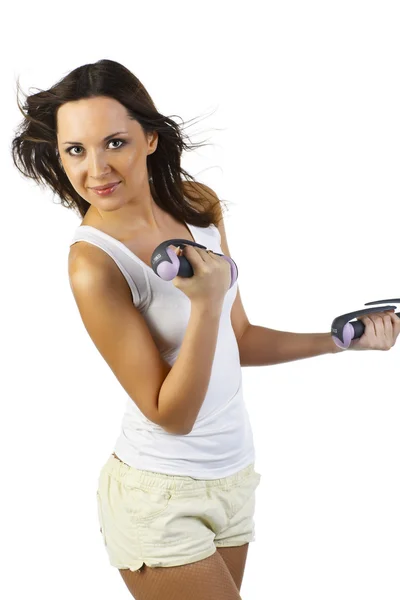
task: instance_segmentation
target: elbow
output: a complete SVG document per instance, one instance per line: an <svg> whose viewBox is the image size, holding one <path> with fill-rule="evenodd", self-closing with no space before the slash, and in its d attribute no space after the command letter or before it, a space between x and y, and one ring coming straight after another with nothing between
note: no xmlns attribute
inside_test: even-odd
<svg viewBox="0 0 400 600"><path fill-rule="evenodd" d="M181 431L180 435L187 435L191 433L193 428L192 426L188 428L186 428L182 430Z"/></svg>
<svg viewBox="0 0 400 600"><path fill-rule="evenodd" d="M165 431L170 434L175 435L188 435L192 430L192 426L189 427L187 424L178 423L174 422L169 422L165 419L158 419L157 424Z"/></svg>
<svg viewBox="0 0 400 600"><path fill-rule="evenodd" d="M192 432L192 428L182 428L182 426L178 427L174 426L165 426L165 425L161 427L168 433L174 435L187 435Z"/></svg>
<svg viewBox="0 0 400 600"><path fill-rule="evenodd" d="M182 414L172 414L172 411L167 411L166 413L160 410L160 400L157 407L157 424L165 431L170 434L177 435L187 435L191 432L193 427L193 423L182 422Z"/></svg>

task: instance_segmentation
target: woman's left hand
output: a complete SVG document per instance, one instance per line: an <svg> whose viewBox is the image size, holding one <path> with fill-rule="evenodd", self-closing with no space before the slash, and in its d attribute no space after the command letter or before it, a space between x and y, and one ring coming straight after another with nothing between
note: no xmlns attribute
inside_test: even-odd
<svg viewBox="0 0 400 600"><path fill-rule="evenodd" d="M380 313L372 313L364 317L357 317L364 323L365 330L362 336L352 341L348 350L381 350L386 351L391 349L395 344L400 332L400 318L395 313L394 309Z"/></svg>

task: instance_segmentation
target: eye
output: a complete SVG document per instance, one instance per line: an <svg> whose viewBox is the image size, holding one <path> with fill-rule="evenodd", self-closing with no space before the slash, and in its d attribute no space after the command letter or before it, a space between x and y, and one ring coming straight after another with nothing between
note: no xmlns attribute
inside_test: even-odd
<svg viewBox="0 0 400 600"><path fill-rule="evenodd" d="M113 142L121 142L121 145L118 147L113 149L119 150L117 149L119 149L126 144L126 141L121 139L115 138L109 141L109 145L110 144ZM70 151L76 148L82 148L79 146L74 146L65 150L65 152L71 156L79 156L79 154L73 153Z"/></svg>

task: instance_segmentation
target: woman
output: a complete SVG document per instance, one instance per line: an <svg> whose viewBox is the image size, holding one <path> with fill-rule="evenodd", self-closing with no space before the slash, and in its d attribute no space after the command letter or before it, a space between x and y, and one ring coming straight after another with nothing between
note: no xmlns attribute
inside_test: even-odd
<svg viewBox="0 0 400 600"><path fill-rule="evenodd" d="M112 454L101 470L97 495L101 531L111 565L118 569L132 595L139 600L150 598L203 600L218 596L219 600L239 598L249 542L254 541L255 491L262 477L255 471L253 436L243 398L239 342L249 324L241 303L237 282L231 287L230 264L215 253L228 254L220 201L211 189L196 182L180 165L182 151L189 148L177 123L159 113L143 85L123 66L109 59L75 69L49 90L27 97L22 130L13 141L13 154L25 168L23 174L45 183L61 198L63 206L77 211L82 219L73 236L69 257L69 282L85 328L128 396L120 434ZM151 255L160 242L179 237L202 244L208 250L188 245L182 251L195 271L192 278L176 277L171 283L156 276L150 265ZM111 186L106 192L95 188Z"/></svg>

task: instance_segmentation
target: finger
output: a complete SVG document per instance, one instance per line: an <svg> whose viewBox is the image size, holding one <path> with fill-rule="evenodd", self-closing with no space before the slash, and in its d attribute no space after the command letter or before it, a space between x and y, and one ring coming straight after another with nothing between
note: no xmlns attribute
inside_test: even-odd
<svg viewBox="0 0 400 600"><path fill-rule="evenodd" d="M374 323L371 318L366 316L367 317L363 317L360 319L363 323L365 328L364 335L371 335L371 333L375 335L375 330Z"/></svg>
<svg viewBox="0 0 400 600"><path fill-rule="evenodd" d="M372 321L376 337L382 338L385 334L384 315L385 317L384 313L377 313L375 314L370 316L371 321Z"/></svg>
<svg viewBox="0 0 400 600"><path fill-rule="evenodd" d="M213 256L212 251L208 249L198 248L197 249L201 257L203 258L204 262L208 263L213 260L215 260Z"/></svg>
<svg viewBox="0 0 400 600"><path fill-rule="evenodd" d="M396 322L400 323L400 319L395 315L394 311L395 309L394 309L380 313L375 314L376 319L376 323L380 323L379 327L383 327L383 330L391 335L393 334L393 330L395 327Z"/></svg>
<svg viewBox="0 0 400 600"><path fill-rule="evenodd" d="M381 345L384 350L393 345L393 327L390 315L385 312L383 313L376 314L371 317L375 330L375 336Z"/></svg>
<svg viewBox="0 0 400 600"><path fill-rule="evenodd" d="M378 332L379 330L379 325L377 326L375 321L376 315L372 315L370 316L366 316L361 319L365 326L365 330L362 336L360 347L365 346L367 348L371 345L377 346L377 340L379 336ZM382 332L383 332L383 323L381 320ZM383 333L380 335L383 336ZM377 327L378 327L378 331L377 331Z"/></svg>
<svg viewBox="0 0 400 600"><path fill-rule="evenodd" d="M208 262L208 258L206 252L202 249L198 247L190 245L184 246L184 256L187 256L188 259L195 264L201 264L201 262Z"/></svg>
<svg viewBox="0 0 400 600"><path fill-rule="evenodd" d="M398 336L400 335L400 319L394 312L390 314L390 317L392 321L393 331L393 344L395 344Z"/></svg>
<svg viewBox="0 0 400 600"><path fill-rule="evenodd" d="M213 263L217 261L218 257L210 250L206 250L205 253L205 257L206 262Z"/></svg>
<svg viewBox="0 0 400 600"><path fill-rule="evenodd" d="M389 313L392 321L393 326L398 335L399 332L400 334L400 318L396 315L394 311Z"/></svg>
<svg viewBox="0 0 400 600"><path fill-rule="evenodd" d="M384 334L391 345L393 344L394 334L394 329L392 319L390 314L385 314L383 318Z"/></svg>

